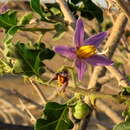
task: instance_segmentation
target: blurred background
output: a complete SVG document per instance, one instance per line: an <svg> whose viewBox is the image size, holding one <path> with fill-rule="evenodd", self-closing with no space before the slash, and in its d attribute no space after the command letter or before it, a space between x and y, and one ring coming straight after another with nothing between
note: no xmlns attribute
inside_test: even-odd
<svg viewBox="0 0 130 130"><path fill-rule="evenodd" d="M42 111L43 102L39 96L36 91L28 81L24 81L22 75L14 75L8 74L6 75L1 75L0 78L0 122L8 123L11 124L28 126L33 126L35 121L27 111L29 109L31 113L34 117L38 119L41 115ZM128 51L126 54L125 50L120 49L127 46L130 50L130 23L128 23L125 30L124 35L125 42L120 45L113 57L113 59L116 63L115 65L121 72L123 74L127 75L127 78L130 82L130 55ZM113 23L118 15L118 11L113 12L113 19L107 11L104 11L104 21L100 24L94 19L90 21L84 18L83 19L86 28L89 35L95 34L95 32L105 31L109 29L111 32L111 28L113 25ZM108 130L111 130L115 123L103 113L99 110L96 110L93 116L95 116L98 118L99 122L98 122L92 117L89 124L88 130L107 130L102 126L109 126ZM55 45L61 44L62 45L66 44L72 46L73 32L74 31L68 30L61 39L57 40L53 40L53 37L56 31L47 32L42 39L42 42L46 43L47 47L51 48ZM0 0L0 9L4 4L10 9L14 9L18 11L18 18L28 12L31 12L30 4L29 4L28 0L12 0L8 1L4 0ZM48 68L48 72L42 76L47 80L48 80L53 76L57 69L61 67L63 64L67 65L72 64L72 61L64 60L64 58L56 54L52 61L45 61L45 64ZM116 94L120 92L120 88L116 79L108 72L106 74L108 78L102 87L101 92L109 94ZM44 93L48 100L63 103L65 102L71 92L68 92L67 97L61 95L57 95L56 89L41 85L40 88ZM15 36L13 40L16 41L27 42L31 41L32 42L36 42L39 37L39 32L25 32L19 31ZM114 104L111 100L103 100L108 103L109 106L121 116L121 112L125 109L126 106L121 104ZM88 67L88 73L86 73L86 78L83 82L84 86L87 87L89 79L91 76L93 69L90 64ZM48 23L43 22L38 24L34 23L32 26L40 27L45 28L49 28L53 26ZM4 31L0 31L0 47L3 48L3 44L2 42L4 35ZM45 0L45 2L54 2L54 0L48 1L50 0ZM34 15L35 18L34 21L39 17L35 14ZM99 125L101 121L103 125ZM101 83L104 78L101 79ZM122 51L122 54L119 52Z"/></svg>

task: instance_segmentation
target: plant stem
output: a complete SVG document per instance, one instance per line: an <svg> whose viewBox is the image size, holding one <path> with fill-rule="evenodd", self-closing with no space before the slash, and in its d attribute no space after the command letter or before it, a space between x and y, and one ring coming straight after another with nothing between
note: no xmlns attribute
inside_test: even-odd
<svg viewBox="0 0 130 130"><path fill-rule="evenodd" d="M53 31L55 29L53 28L48 29L42 28L25 28L21 27L20 30L24 31L28 31L32 32L39 31L43 33L50 31Z"/></svg>
<svg viewBox="0 0 130 130"><path fill-rule="evenodd" d="M130 21L130 8L129 10L130 5L129 3L128 7L124 0L115 0L120 7L124 12Z"/></svg>
<svg viewBox="0 0 130 130"><path fill-rule="evenodd" d="M31 80L29 80L31 84L34 88L38 94L42 101L44 105L45 104L47 103L47 100L44 94L41 90L39 86L34 82Z"/></svg>
<svg viewBox="0 0 130 130"><path fill-rule="evenodd" d="M65 19L66 22L67 20L73 29L75 28L75 23L76 21L69 8L65 0L57 0L55 1L59 4L62 11L64 15Z"/></svg>
<svg viewBox="0 0 130 130"><path fill-rule="evenodd" d="M108 48L109 48L109 50L106 55L111 59L115 51L119 44L119 41L124 31L125 25L126 27L127 20L126 15L125 17L124 13L121 13L118 17L114 25L111 33L104 47L105 49ZM92 88L96 87L97 80L100 74L101 76L101 73L104 77L104 75L106 71L107 70L103 70L105 69L99 66L97 67L95 67L95 68L92 75L88 85L88 88ZM109 66L106 66L106 68L109 68ZM123 79L125 79L124 77ZM114 74L114 71L113 72Z"/></svg>
<svg viewBox="0 0 130 130"><path fill-rule="evenodd" d="M124 120L122 119L121 119L117 113L112 110L111 109L109 106L102 101L100 100L96 100L95 104L97 108L101 110L103 112L117 124L122 122ZM100 106L102 107L99 107Z"/></svg>

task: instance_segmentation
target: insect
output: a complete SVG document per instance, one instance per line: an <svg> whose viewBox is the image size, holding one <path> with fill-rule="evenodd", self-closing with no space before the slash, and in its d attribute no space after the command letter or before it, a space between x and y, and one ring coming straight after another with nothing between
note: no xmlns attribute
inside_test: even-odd
<svg viewBox="0 0 130 130"><path fill-rule="evenodd" d="M56 73L53 78L49 81L49 83L55 80L57 80L58 87L61 87L57 90L59 90L59 92L63 92L61 91L65 92L65 90L68 85L69 78L69 74L67 69L63 69L62 71Z"/></svg>

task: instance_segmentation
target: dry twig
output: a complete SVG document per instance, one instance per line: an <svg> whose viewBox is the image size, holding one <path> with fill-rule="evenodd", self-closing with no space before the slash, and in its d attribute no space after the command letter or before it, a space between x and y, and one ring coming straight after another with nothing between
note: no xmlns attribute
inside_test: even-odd
<svg viewBox="0 0 130 130"><path fill-rule="evenodd" d="M119 6L130 20L130 8L129 10L130 5L127 6L127 5L124 0L115 0Z"/></svg>
<svg viewBox="0 0 130 130"><path fill-rule="evenodd" d="M68 6L65 0L56 0L56 2L60 5L60 9L61 9L64 15L65 19L66 22L67 20L73 29L75 28L75 19L70 10L68 7Z"/></svg>
<svg viewBox="0 0 130 130"><path fill-rule="evenodd" d="M25 105L21 99L19 97L19 100L22 106L24 111L26 111L29 116L30 116L32 123L35 123L36 121L36 119L30 111Z"/></svg>
<svg viewBox="0 0 130 130"><path fill-rule="evenodd" d="M96 100L96 103L95 104L97 108L103 112L117 124L122 122L123 121L116 112L115 112L107 105L102 101L100 100Z"/></svg>
<svg viewBox="0 0 130 130"><path fill-rule="evenodd" d="M36 83L31 80L29 80L31 84L38 94L41 99L44 105L45 103L46 105L47 100L44 94L41 90L37 83Z"/></svg>
<svg viewBox="0 0 130 130"><path fill-rule="evenodd" d="M5 105L14 109L17 114L20 115L20 116L28 121L30 121L27 119L29 119L25 112L24 112L20 109L14 104L11 103L2 97L0 97L0 102L1 102Z"/></svg>
<svg viewBox="0 0 130 130"><path fill-rule="evenodd" d="M23 95L16 90L14 90L16 89L12 90L5 88L0 88L0 92L1 91L7 94L8 95L17 97L31 104L35 105L38 109L42 109L44 107L31 99Z"/></svg>

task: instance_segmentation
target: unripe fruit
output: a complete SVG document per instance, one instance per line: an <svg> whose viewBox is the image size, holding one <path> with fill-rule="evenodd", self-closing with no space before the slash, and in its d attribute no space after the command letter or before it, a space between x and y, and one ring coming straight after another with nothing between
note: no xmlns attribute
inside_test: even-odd
<svg viewBox="0 0 130 130"><path fill-rule="evenodd" d="M84 118L89 114L90 110L89 106L81 101L80 99L74 107L73 110L73 116L77 119L83 119Z"/></svg>

